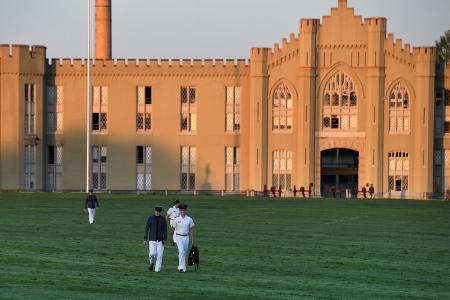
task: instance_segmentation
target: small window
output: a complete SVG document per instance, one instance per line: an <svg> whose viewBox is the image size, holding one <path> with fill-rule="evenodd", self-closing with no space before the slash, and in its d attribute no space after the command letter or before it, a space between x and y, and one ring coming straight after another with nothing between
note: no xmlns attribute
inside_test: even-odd
<svg viewBox="0 0 450 300"><path fill-rule="evenodd" d="M339 128L339 118L335 115L333 115L331 119L331 128L335 129Z"/></svg>
<svg viewBox="0 0 450 300"><path fill-rule="evenodd" d="M450 132L450 121L445 121L444 126L444 132L445 134L449 134Z"/></svg>
<svg viewBox="0 0 450 300"><path fill-rule="evenodd" d="M402 182L401 177L397 176L394 178L396 178L395 181L395 191L402 191Z"/></svg>
<svg viewBox="0 0 450 300"><path fill-rule="evenodd" d="M49 146L48 149L48 164L52 164L51 165L55 164L55 150L54 146Z"/></svg>
<svg viewBox="0 0 450 300"><path fill-rule="evenodd" d="M146 87L145 88L145 104L152 104L152 88L148 86Z"/></svg>
<svg viewBox="0 0 450 300"><path fill-rule="evenodd" d="M101 163L106 163L107 161L107 147L103 146L102 148L101 146Z"/></svg>
<svg viewBox="0 0 450 300"><path fill-rule="evenodd" d="M188 129L188 114L182 114L181 123L181 130L183 131L187 131Z"/></svg>
<svg viewBox="0 0 450 300"><path fill-rule="evenodd" d="M137 164L143 164L144 162L144 150L143 146L137 146Z"/></svg>
<svg viewBox="0 0 450 300"><path fill-rule="evenodd" d="M97 131L100 129L100 118L99 113L93 113L92 116L92 130Z"/></svg>
<svg viewBox="0 0 450 300"><path fill-rule="evenodd" d="M195 132L197 128L196 117L196 87L180 87L181 104L180 127L182 132Z"/></svg>

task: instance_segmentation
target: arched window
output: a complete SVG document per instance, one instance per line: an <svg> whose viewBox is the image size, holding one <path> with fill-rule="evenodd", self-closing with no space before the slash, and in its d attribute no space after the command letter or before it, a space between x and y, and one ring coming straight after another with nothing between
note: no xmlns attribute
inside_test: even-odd
<svg viewBox="0 0 450 300"><path fill-rule="evenodd" d="M398 82L390 93L389 100L389 129L390 133L408 133L410 130L410 95L406 87L400 82Z"/></svg>
<svg viewBox="0 0 450 300"><path fill-rule="evenodd" d="M282 82L275 90L273 94L272 105L272 129L275 131L291 131L293 124L293 98L291 93L288 87Z"/></svg>
<svg viewBox="0 0 450 300"><path fill-rule="evenodd" d="M323 129L331 129L336 130L340 129L345 130L356 130L358 121L358 111L357 106L358 98L355 85L350 77L342 71L338 71L329 81L326 85L323 97L322 119Z"/></svg>
<svg viewBox="0 0 450 300"><path fill-rule="evenodd" d="M291 151L282 150L278 150L273 152L273 157L272 180L272 184L277 190L281 185L281 189L285 191L291 189L293 161L293 155Z"/></svg>

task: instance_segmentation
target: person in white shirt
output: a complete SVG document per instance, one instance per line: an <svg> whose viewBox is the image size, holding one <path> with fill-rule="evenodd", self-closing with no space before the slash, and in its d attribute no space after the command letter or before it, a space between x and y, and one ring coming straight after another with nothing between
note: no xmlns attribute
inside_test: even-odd
<svg viewBox="0 0 450 300"><path fill-rule="evenodd" d="M185 204L179 206L180 212L180 216L179 216L170 222L171 227L175 230L174 240L177 245L179 253L179 261L178 270L181 274L186 271L186 253L188 252L189 242L189 235L192 239L192 245L195 246L195 240L193 227L195 226L193 219L186 215L187 205L183 205Z"/></svg>
<svg viewBox="0 0 450 300"><path fill-rule="evenodd" d="M167 212L167 218L169 223L173 220L179 216L179 207L181 204L179 200L175 200L173 203L173 207L170 208ZM174 230L171 226L171 233L170 238L171 236L172 245L175 245L174 232Z"/></svg>

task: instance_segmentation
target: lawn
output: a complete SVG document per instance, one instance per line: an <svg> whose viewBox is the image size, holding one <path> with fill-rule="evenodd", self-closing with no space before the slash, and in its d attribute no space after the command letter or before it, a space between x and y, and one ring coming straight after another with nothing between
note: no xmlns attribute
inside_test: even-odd
<svg viewBox="0 0 450 300"><path fill-rule="evenodd" d="M200 269L197 273L190 269L184 274L177 273L177 253L175 247L166 246L162 274L147 271L147 248L142 244L144 225L155 204L163 204L166 211L174 197L99 195L101 207L98 211L95 225L88 225L87 216L79 213L84 200L81 194L7 194L0 194L0 299L133 299L140 298L163 299L167 298L198 299L237 298L241 299L346 298L415 298L450 299L450 204L441 202L336 200L332 199L310 200L202 197L180 197L189 205L188 214L194 218L201 257Z"/></svg>

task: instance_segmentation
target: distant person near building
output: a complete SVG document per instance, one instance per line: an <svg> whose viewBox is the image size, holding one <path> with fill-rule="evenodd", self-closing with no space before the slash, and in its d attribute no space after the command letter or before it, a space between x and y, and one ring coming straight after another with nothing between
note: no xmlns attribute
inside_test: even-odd
<svg viewBox="0 0 450 300"><path fill-rule="evenodd" d="M91 224L95 223L94 222L96 211L96 207L98 207L100 206L97 198L92 189L90 189L88 194L85 200L85 210L87 209L89 216L89 223Z"/></svg>
<svg viewBox="0 0 450 300"><path fill-rule="evenodd" d="M371 184L369 188L370 199L374 199L375 197L375 190L373 184Z"/></svg>

